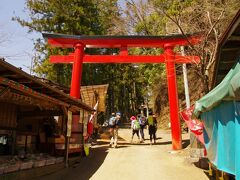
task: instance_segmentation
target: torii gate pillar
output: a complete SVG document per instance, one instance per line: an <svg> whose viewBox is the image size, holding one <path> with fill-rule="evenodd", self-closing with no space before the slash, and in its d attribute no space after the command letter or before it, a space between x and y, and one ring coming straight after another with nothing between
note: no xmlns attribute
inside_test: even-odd
<svg viewBox="0 0 240 180"><path fill-rule="evenodd" d="M168 86L168 93L170 112L170 119L172 135L172 145L174 150L178 150L182 149L182 140L181 135L180 120L178 110L178 101L177 86L176 77L175 66L174 57L173 46L168 44L165 44L164 49L165 49L166 61L167 78Z"/></svg>
<svg viewBox="0 0 240 180"><path fill-rule="evenodd" d="M74 60L72 74L71 87L70 92L70 96L74 97L78 99L80 98L80 90L79 90L81 86L82 68L84 52L84 45L83 45L79 43L75 45Z"/></svg>

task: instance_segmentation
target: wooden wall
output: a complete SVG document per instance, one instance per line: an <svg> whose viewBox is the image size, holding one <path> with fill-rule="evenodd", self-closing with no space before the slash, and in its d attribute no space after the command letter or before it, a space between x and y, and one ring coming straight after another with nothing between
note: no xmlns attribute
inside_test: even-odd
<svg viewBox="0 0 240 180"><path fill-rule="evenodd" d="M4 128L9 129L16 128L17 124L17 106L13 104L10 103L0 102L0 128L2 129L6 129Z"/></svg>

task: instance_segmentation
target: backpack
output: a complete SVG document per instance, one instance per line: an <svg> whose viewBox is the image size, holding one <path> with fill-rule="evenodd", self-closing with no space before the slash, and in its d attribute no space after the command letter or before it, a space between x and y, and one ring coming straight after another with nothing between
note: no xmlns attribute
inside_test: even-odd
<svg viewBox="0 0 240 180"><path fill-rule="evenodd" d="M133 125L133 130L139 130L140 128L140 126L139 121L136 120Z"/></svg>
<svg viewBox="0 0 240 180"><path fill-rule="evenodd" d="M151 126L157 126L157 125L156 122L157 124L156 119L153 118L153 116L149 116L148 119L148 125Z"/></svg>
<svg viewBox="0 0 240 180"><path fill-rule="evenodd" d="M141 126L145 126L146 124L146 119L145 118L141 118L140 117L139 122Z"/></svg>
<svg viewBox="0 0 240 180"><path fill-rule="evenodd" d="M148 124L149 126L153 126L154 125L153 118L154 117L150 116L148 118Z"/></svg>
<svg viewBox="0 0 240 180"><path fill-rule="evenodd" d="M109 126L114 126L116 123L116 118L115 117L111 117L109 120Z"/></svg>

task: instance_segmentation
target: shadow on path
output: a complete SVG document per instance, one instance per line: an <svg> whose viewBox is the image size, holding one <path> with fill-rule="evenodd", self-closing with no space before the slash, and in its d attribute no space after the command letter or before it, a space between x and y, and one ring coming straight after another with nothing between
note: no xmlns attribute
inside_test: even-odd
<svg viewBox="0 0 240 180"><path fill-rule="evenodd" d="M37 178L35 179L38 180L87 180L91 178L100 167L103 163L105 159L108 154L109 146L109 140L99 139L90 151L90 155L87 157L81 157L67 168L64 169L48 175ZM126 148L132 146L132 145L137 146L150 146L149 141L144 143L130 143L123 139L123 138L119 138L122 139L119 141L117 149L122 148ZM158 142L155 144L153 144L153 146L158 145L167 145L173 143L170 141L166 141L164 142ZM189 140L183 140L183 148L186 148L189 144ZM160 139L162 138L157 138Z"/></svg>
<svg viewBox="0 0 240 180"><path fill-rule="evenodd" d="M136 142L132 143L125 141L121 141L123 142L118 142L118 148L122 148L134 145L141 146L149 146L150 144L150 142L138 143ZM165 145L172 144L172 141L167 141L163 142L157 142L154 144L155 143L151 144L154 146L155 145ZM190 144L190 140L182 140L182 147L185 148ZM109 144L109 142L107 141L102 140L98 140L98 145L104 145L108 146ZM160 139L162 138L157 138Z"/></svg>
<svg viewBox="0 0 240 180"><path fill-rule="evenodd" d="M37 180L86 180L90 179L93 174L97 171L104 161L108 153L107 150L109 149L106 147L102 147L100 148L92 148L90 151L90 155L87 157L83 157L79 158L79 160L74 162L69 168L66 168L61 171L58 171L52 174L40 177L41 178L37 178Z"/></svg>

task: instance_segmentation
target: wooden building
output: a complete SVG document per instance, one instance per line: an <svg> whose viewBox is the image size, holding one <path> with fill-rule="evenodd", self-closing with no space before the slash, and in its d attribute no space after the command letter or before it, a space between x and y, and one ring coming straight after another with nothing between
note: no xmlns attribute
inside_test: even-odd
<svg viewBox="0 0 240 180"><path fill-rule="evenodd" d="M213 80L211 86L212 89L217 86L231 69L234 65L238 59L240 52L240 10L239 10L222 35L217 49L217 53L215 66L213 72Z"/></svg>
<svg viewBox="0 0 240 180"><path fill-rule="evenodd" d="M19 158L26 159L28 155L38 155L44 153L52 157L60 156L65 154L65 162L68 163L68 154L72 152L76 152L80 154L83 147L83 131L89 117L93 109L79 100L71 97L62 89L58 89L58 86L46 82L36 77L32 76L4 61L4 59L0 59L0 157L15 155ZM4 169L4 167L0 167L0 174L10 172L12 171ZM79 121L73 126L73 119ZM76 115L79 118L71 118ZM15 169L21 169L21 164L20 166ZM45 162L47 165L47 157ZM71 133L72 130L75 134ZM34 163L32 165L34 168Z"/></svg>

